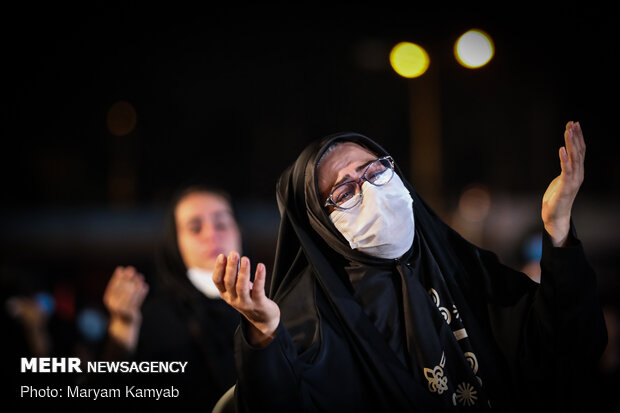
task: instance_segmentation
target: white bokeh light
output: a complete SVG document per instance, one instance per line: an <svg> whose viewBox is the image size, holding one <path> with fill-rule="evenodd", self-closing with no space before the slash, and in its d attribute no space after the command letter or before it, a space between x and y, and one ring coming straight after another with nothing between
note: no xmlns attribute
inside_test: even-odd
<svg viewBox="0 0 620 413"><path fill-rule="evenodd" d="M456 42L454 49L455 56L458 62L465 67L470 68L478 68L488 63L494 55L494 46L490 37L484 32L478 29L472 29L463 34Z"/></svg>

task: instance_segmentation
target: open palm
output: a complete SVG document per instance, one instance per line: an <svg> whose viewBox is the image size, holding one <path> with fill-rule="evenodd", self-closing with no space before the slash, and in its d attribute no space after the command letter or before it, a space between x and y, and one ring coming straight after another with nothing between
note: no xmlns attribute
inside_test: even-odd
<svg viewBox="0 0 620 413"><path fill-rule="evenodd" d="M565 145L559 149L559 153L561 168L561 173L552 181L544 194L541 214L545 228L555 246L561 246L566 242L570 228L570 221L572 205L584 178L584 163L586 148L580 123L571 121L566 124L564 135Z"/></svg>

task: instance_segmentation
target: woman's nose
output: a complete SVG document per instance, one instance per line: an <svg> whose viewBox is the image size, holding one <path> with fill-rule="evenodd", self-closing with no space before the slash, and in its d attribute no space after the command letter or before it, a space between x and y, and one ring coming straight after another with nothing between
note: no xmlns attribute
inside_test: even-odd
<svg viewBox="0 0 620 413"><path fill-rule="evenodd" d="M208 225L204 225L200 234L200 238L207 240L210 240L214 238L217 232L213 225L207 224Z"/></svg>

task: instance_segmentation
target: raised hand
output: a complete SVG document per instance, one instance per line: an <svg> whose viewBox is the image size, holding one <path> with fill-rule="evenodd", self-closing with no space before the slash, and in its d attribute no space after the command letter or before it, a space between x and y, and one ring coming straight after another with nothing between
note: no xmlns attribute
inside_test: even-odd
<svg viewBox="0 0 620 413"><path fill-rule="evenodd" d="M568 238L572 205L584 178L584 163L586 148L581 128L578 122L568 121L564 134L565 145L559 149L561 172L550 184L543 197L541 216L546 230L549 235L554 246L564 246Z"/></svg>
<svg viewBox="0 0 620 413"><path fill-rule="evenodd" d="M268 298L265 293L266 270L264 264L259 263L256 270L254 282L250 281L250 260L245 256L240 258L238 252L232 251L227 257L223 254L218 255L213 275L213 280L223 299L243 315L249 322L248 338L251 344L258 347L264 346L272 341L280 321L280 310L277 304Z"/></svg>
<svg viewBox="0 0 620 413"><path fill-rule="evenodd" d="M6 302L6 309L10 315L18 320L22 323L29 348L33 354L38 357L45 357L49 356L51 348L51 340L48 328L49 314L39 303L36 298L23 296L12 296Z"/></svg>
<svg viewBox="0 0 620 413"><path fill-rule="evenodd" d="M103 298L104 305L110 313L109 334L131 351L135 350L142 318L141 311L141 306L148 292L149 288L142 275L132 266L125 267L119 266L115 270L111 278L106 287Z"/></svg>

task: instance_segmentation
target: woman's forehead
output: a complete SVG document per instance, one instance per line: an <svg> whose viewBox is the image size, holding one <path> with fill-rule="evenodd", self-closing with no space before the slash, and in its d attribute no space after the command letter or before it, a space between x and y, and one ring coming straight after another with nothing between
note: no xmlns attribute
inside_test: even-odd
<svg viewBox="0 0 620 413"><path fill-rule="evenodd" d="M317 168L317 178L319 186L319 191L322 193L336 181L341 170L346 168L353 163L364 162L376 158L376 154L361 145L351 142L345 142L333 148L329 153L325 154Z"/></svg>
<svg viewBox="0 0 620 413"><path fill-rule="evenodd" d="M180 200L175 209L175 215L178 220L186 220L196 215L212 216L224 212L232 212L229 202L224 198L217 194L206 192L194 192L187 195Z"/></svg>

